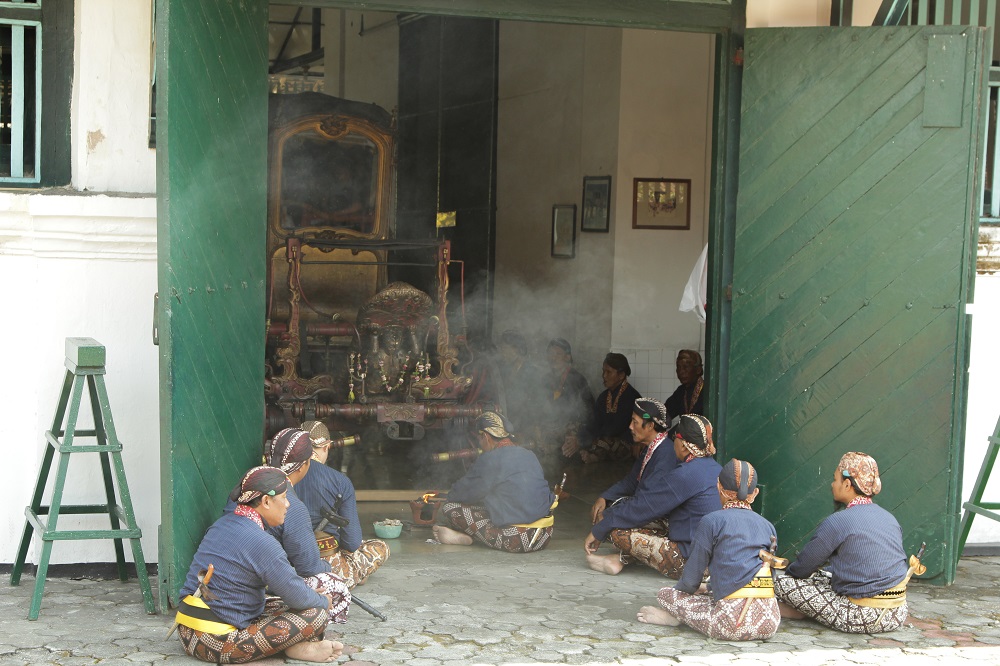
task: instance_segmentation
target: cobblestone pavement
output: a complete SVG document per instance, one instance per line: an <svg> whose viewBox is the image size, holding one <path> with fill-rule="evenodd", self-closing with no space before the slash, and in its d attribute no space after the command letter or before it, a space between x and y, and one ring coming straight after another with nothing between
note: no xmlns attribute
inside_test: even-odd
<svg viewBox="0 0 1000 666"><path fill-rule="evenodd" d="M357 593L389 618L384 623L353 606L348 624L334 627L347 648L339 663L426 666L441 664L709 664L935 664L939 662L1000 664L1000 557L962 558L955 585L943 588L917 582L909 587L911 618L901 630L882 636L844 635L805 621L784 621L776 637L766 642L736 643L710 640L685 627L673 628L640 624L634 619L639 606L654 603L656 590L670 582L649 569L632 567L616 577L589 571L583 561L582 543L586 530L586 504L570 499L556 513L556 537L545 551L528 555L499 554L482 548L426 544L430 531L416 527L391 542L392 557ZM0 666L59 665L137 666L199 663L185 656L176 637L165 639L173 618L145 614L137 581L49 578L39 620L26 621L34 579L25 575L19 587L9 587L6 575L0 587ZM365 518L408 517L402 503L364 504ZM255 663L280 664L286 660L274 658Z"/></svg>

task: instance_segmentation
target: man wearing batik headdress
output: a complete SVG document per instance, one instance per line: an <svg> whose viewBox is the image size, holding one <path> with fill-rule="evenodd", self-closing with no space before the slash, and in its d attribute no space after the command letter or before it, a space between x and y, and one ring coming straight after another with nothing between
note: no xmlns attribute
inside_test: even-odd
<svg viewBox="0 0 1000 666"><path fill-rule="evenodd" d="M448 493L448 501L442 505L438 515L440 524L433 527L434 537L443 544L471 545L475 540L491 548L508 552L521 553L539 551L547 545L552 533L552 526L529 526L548 515L556 497L548 487L538 460L532 452L517 445L508 420L497 412L485 411L475 422L481 454L463 477L456 482Z"/></svg>
<svg viewBox="0 0 1000 666"><path fill-rule="evenodd" d="M282 652L294 659L315 662L331 662L341 655L343 644L322 639L329 622L346 622L351 596L343 582L326 573L305 581L296 573L278 541L264 530L283 524L289 504L285 493L291 488L285 473L272 467L257 467L248 471L229 495L236 508L220 517L209 529L198 547L182 589L177 618L180 639L187 655L209 663L245 663Z"/></svg>
<svg viewBox="0 0 1000 666"><path fill-rule="evenodd" d="M389 547L384 541L376 539L364 540L357 510L355 489L349 478L326 464L331 446L330 434L326 425L319 421L309 421L302 424L302 428L308 433L312 448L313 461L304 477L295 483L294 491L308 510L311 529L316 530L324 520L323 512L331 510L348 521L346 525L340 526L328 520L322 530L312 533L320 547L320 556L328 562L334 572L346 580L349 588L362 583L389 558Z"/></svg>
<svg viewBox="0 0 1000 666"><path fill-rule="evenodd" d="M641 622L673 626L683 623L712 638L723 640L762 640L772 637L780 624L780 614L774 594L770 566L761 559L767 557L776 541L776 532L772 524L752 510L751 504L758 494L756 470L748 462L732 459L718 476L717 487L723 510L705 515L697 528L684 571L677 585L661 589L657 597L661 608L650 606L642 607L636 617ZM711 579L707 587L702 587L702 575L707 567Z"/></svg>
<svg viewBox="0 0 1000 666"><path fill-rule="evenodd" d="M639 561L670 577L677 578L682 574L695 531L704 515L722 508L716 484L721 468L712 457L715 452L710 421L701 415L682 415L675 426L668 431L666 408L657 401L644 398L636 401L630 429L636 442L645 446L645 452L626 477L603 493L592 508L593 527L584 544L588 564L592 569L613 575L620 573L626 563ZM619 551L619 555L596 555L601 542L608 538Z"/></svg>
<svg viewBox="0 0 1000 666"><path fill-rule="evenodd" d="M787 569L787 575L775 579L775 592L782 605L782 616L789 618L812 618L824 625L844 632L857 633L877 633L896 630L907 617L905 588L909 575L900 526L892 514L872 502L872 497L880 492L882 486L876 461L865 453L849 452L842 457L835 471L831 486L834 502L846 508L829 516L818 526L814 535ZM825 564L828 576L817 570Z"/></svg>
<svg viewBox="0 0 1000 666"><path fill-rule="evenodd" d="M300 429L285 428L264 444L264 460L266 464L281 469L289 478L287 496L289 507L283 524L269 527L268 531L281 543L290 562L300 576L307 578L322 574L340 580L340 576L333 572L330 563L320 557L319 549L313 531L308 508L298 497L294 488L307 474L311 466L312 445L308 433Z"/></svg>
<svg viewBox="0 0 1000 666"><path fill-rule="evenodd" d="M688 349L679 350L676 360L676 375L680 384L671 396L666 399L664 403L670 416L674 418L681 414L704 414L704 399L705 387L702 357L697 351Z"/></svg>

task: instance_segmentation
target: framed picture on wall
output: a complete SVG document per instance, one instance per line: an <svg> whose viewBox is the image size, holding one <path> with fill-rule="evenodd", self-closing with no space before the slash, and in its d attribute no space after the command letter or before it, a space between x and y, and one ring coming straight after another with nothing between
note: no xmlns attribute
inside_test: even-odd
<svg viewBox="0 0 1000 666"><path fill-rule="evenodd" d="M552 215L551 257L573 258L575 254L576 204L558 204L553 206Z"/></svg>
<svg viewBox="0 0 1000 666"><path fill-rule="evenodd" d="M583 178L583 190L581 224L581 230L591 232L609 232L611 183L611 176L589 176Z"/></svg>
<svg viewBox="0 0 1000 666"><path fill-rule="evenodd" d="M635 178L633 188L633 208L632 229L670 229L685 230L690 229L690 199L691 179L650 178Z"/></svg>

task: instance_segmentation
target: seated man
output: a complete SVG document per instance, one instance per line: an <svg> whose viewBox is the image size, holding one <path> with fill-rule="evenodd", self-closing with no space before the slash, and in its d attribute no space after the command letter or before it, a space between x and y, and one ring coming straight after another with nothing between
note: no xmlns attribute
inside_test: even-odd
<svg viewBox="0 0 1000 666"><path fill-rule="evenodd" d="M603 493L592 507L593 527L584 544L588 564L592 569L613 575L620 573L625 565L637 559L669 577L680 578L690 550L692 537L703 516L721 508L716 482L721 468L712 457L715 451L711 436L711 425L704 416L683 414L668 435L665 407L657 401L644 398L636 401L630 429L637 443L648 443L643 458L637 462L626 477ZM621 551L619 555L596 555L601 542L609 537L613 545Z"/></svg>
<svg viewBox="0 0 1000 666"><path fill-rule="evenodd" d="M283 523L269 527L268 531L280 542L290 562L298 574L304 578L321 574L329 575L332 569L329 563L322 559L313 532L308 508L297 496L293 486L297 486L309 472L312 450L308 433L296 428L285 428L265 443L264 458L266 463L286 473L289 481L287 496L289 507Z"/></svg>
<svg viewBox="0 0 1000 666"><path fill-rule="evenodd" d="M342 527L328 521L322 530L315 532L314 537L324 547L319 555L328 561L333 571L345 579L350 588L362 583L389 558L389 548L385 542L377 539L363 540L361 525L358 514L354 486L348 477L326 465L331 443L329 429L320 421L309 421L302 424L303 430L307 431L312 445L312 457L318 464L311 465L304 477L295 484L295 492L307 508L310 520L311 529L315 530L323 520L323 511L333 510L348 522Z"/></svg>
<svg viewBox="0 0 1000 666"><path fill-rule="evenodd" d="M455 483L448 494L448 501L441 506L438 516L442 523L433 527L434 537L443 544L471 545L474 539L494 549L516 553L534 552L545 548L551 536L553 526L529 528L518 525L534 522L548 515L555 498L542 473L541 467L535 455L514 442L510 424L504 417L494 412L486 411L475 421L482 453L464 476Z"/></svg>
<svg viewBox="0 0 1000 666"><path fill-rule="evenodd" d="M661 608L650 606L642 607L636 616L640 622L676 626L683 623L712 638L723 640L761 640L773 637L780 623L780 614L774 594L770 567L762 561L761 551L767 553L776 542L776 532L772 524L752 510L751 504L758 494L756 471L749 463L733 459L722 469L716 486L724 509L706 515L699 524L683 574L676 586L662 588L657 595ZM707 566L710 576L709 589L702 589L702 575Z"/></svg>
<svg viewBox="0 0 1000 666"><path fill-rule="evenodd" d="M675 418L682 414L697 414L704 415L704 390L703 367L701 355L695 350L679 350L676 360L676 374L680 384L671 396L666 399L664 403L671 418Z"/></svg>
<svg viewBox="0 0 1000 666"><path fill-rule="evenodd" d="M590 436L592 442L581 442L577 438L563 445L563 455L573 455L575 448L579 448L580 457L586 463L594 463L609 460L630 460L636 457L633 453L633 442L629 429L632 413L632 408L641 395L628 381L631 371L628 360L624 355L617 353L607 353L602 368L602 379L605 389L598 397L593 407L593 421Z"/></svg>
<svg viewBox="0 0 1000 666"><path fill-rule="evenodd" d="M278 541L265 532L265 526L282 525L288 506L285 492L289 487L285 473L270 467L257 467L248 471L229 496L237 505L234 512L226 513L210 527L197 549L183 587L177 617L180 639L187 655L212 663L245 663L282 652L294 659L316 662L329 662L338 659L344 646L339 642L323 640L323 634L330 621L345 623L351 596L345 585L328 574L304 581L293 569ZM276 596L265 599L267 593Z"/></svg>
<svg viewBox="0 0 1000 666"><path fill-rule="evenodd" d="M881 491L881 482L876 461L865 453L849 452L842 457L835 471L831 486L834 502L847 508L829 516L818 526L814 535L787 569L787 575L775 579L775 592L781 604L782 617L796 619L808 617L828 627L850 633L877 633L895 630L906 620L908 612L905 597L905 585L908 579L907 559L903 548L901 528L892 514L873 503L871 497ZM816 570L826 562L830 577Z"/></svg>

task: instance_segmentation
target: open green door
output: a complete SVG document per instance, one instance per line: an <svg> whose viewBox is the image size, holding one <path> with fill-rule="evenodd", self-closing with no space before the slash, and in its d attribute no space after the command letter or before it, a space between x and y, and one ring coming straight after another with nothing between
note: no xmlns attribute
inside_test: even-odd
<svg viewBox="0 0 1000 666"><path fill-rule="evenodd" d="M160 607L165 608L168 597L174 604L195 549L208 526L218 517L229 490L258 458L263 428L264 298L267 166L267 0L219 2L160 0L157 4L158 125L157 152L161 453L161 524L159 550Z"/></svg>
<svg viewBox="0 0 1000 666"><path fill-rule="evenodd" d="M968 341L968 327L963 305L971 295L976 240L979 153L985 69L983 29L952 27L753 29L746 34L733 282L726 455L748 459L759 467L764 486L764 512L777 526L781 552L794 555L833 506L829 485L839 456L854 449L872 454L879 463L885 488L876 501L894 513L903 527L906 548L912 552L926 540L928 577L945 584L954 579L960 500Z"/></svg>

